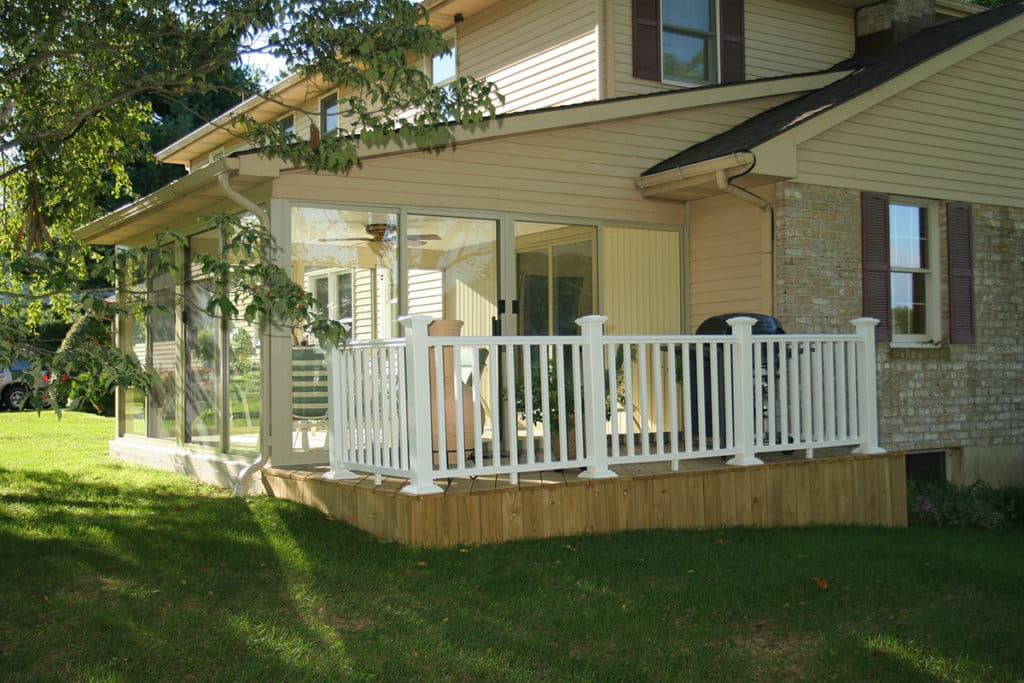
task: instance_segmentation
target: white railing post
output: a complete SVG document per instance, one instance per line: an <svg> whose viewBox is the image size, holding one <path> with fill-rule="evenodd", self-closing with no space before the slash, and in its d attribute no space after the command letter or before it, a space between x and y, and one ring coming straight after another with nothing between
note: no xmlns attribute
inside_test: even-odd
<svg viewBox="0 0 1024 683"><path fill-rule="evenodd" d="M755 426L754 421L755 398L754 391L760 391L760 386L755 386L755 374L752 333L753 326L757 321L753 318L740 316L728 319L727 322L732 329L734 339L733 348L733 415L734 443L738 453L726 463L730 465L745 465L763 464L755 454L755 429L760 429L759 425Z"/></svg>
<svg viewBox="0 0 1024 683"><path fill-rule="evenodd" d="M851 320L860 338L858 345L858 374L857 385L860 445L852 452L858 454L879 454L887 452L879 446L877 403L878 399L875 328L879 321L874 318L861 318Z"/></svg>
<svg viewBox="0 0 1024 683"><path fill-rule="evenodd" d="M429 324L434 318L423 315L400 316L399 321L405 329L406 379L406 397L409 420L409 447L410 481L400 492L407 494L418 495L444 492L433 481L429 365L429 358L427 342Z"/></svg>
<svg viewBox="0 0 1024 683"><path fill-rule="evenodd" d="M349 480L359 478L356 474L343 465L349 459L347 449L349 440L344 438L344 430L348 427L344 423L344 403L346 399L342 374L342 349L334 346L324 346L324 352L328 376L328 407L327 444L330 469L322 478L332 480Z"/></svg>
<svg viewBox="0 0 1024 683"><path fill-rule="evenodd" d="M607 320L607 316L595 315L588 315L574 321L581 328L582 346L582 374L584 417L583 421L585 456L588 467L579 477L597 479L617 477L616 473L609 469L605 427L605 404L609 397L605 397L603 325Z"/></svg>

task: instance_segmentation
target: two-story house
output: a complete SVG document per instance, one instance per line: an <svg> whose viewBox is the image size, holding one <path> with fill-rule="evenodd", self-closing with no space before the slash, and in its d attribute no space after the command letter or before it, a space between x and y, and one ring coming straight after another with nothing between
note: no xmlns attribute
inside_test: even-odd
<svg viewBox="0 0 1024 683"><path fill-rule="evenodd" d="M495 82L506 99L498 117L482 128L455 130L458 146L438 153L367 149L361 167L345 175L311 174L245 148L225 126L206 125L159 153L163 161L188 166L188 176L81 229L81 237L98 244L147 244L164 227L189 235L189 252L216 248L220 237L199 219L212 211L250 212L268 222L282 249L281 263L361 340L401 337L400 316L417 314L463 321L462 335L573 335L579 316L600 313L610 335L686 335L710 316L741 311L773 315L789 333L821 334L848 330L851 318L876 317L879 444L890 451L928 452L953 480L1024 484L1024 296L1024 74L1024 4L986 10L953 0L428 0L432 21L447 35L452 52L424 64L438 83L467 74ZM202 294L184 295L146 326L122 324L120 341L170 380L168 389L145 399L124 391L112 453L196 471L210 467L234 474L258 451L279 465L326 461L324 440L295 407L310 384L294 350L305 342L281 332L244 345L258 333L199 313ZM337 125L339 93L293 76L273 86L280 102L253 99L239 108L308 136L311 122L327 134ZM215 352L195 353L200 336Z"/></svg>

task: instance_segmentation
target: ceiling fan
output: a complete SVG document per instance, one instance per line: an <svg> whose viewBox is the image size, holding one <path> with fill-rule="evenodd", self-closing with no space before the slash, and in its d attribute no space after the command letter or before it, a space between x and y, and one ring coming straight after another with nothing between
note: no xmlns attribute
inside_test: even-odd
<svg viewBox="0 0 1024 683"><path fill-rule="evenodd" d="M319 242L341 242L345 243L362 242L375 253L379 256L383 253L392 250L397 246L399 234L398 226L388 223L370 223L365 226L365 231L370 237L319 238ZM423 246L427 241L434 241L442 239L440 235L425 233L407 234L407 245L417 247Z"/></svg>

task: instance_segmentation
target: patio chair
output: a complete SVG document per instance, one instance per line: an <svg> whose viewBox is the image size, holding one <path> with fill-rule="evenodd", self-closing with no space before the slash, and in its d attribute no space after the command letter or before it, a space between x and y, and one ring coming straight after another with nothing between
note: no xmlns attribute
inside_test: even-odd
<svg viewBox="0 0 1024 683"><path fill-rule="evenodd" d="M303 450L310 450L310 432L326 426L328 418L328 377L326 363L323 352L319 348L302 346L292 348L292 403L293 425L301 434L301 443Z"/></svg>

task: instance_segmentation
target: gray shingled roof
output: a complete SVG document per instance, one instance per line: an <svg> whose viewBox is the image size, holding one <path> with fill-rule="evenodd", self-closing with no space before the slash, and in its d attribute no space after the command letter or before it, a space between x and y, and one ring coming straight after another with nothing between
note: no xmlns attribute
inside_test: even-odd
<svg viewBox="0 0 1024 683"><path fill-rule="evenodd" d="M734 153L747 151L808 120L882 84L954 46L1024 13L1024 3L1014 3L927 29L886 51L870 56L852 58L836 65L835 69L856 69L853 73L827 86L755 116L727 131L690 147L650 168L641 175L647 176Z"/></svg>

